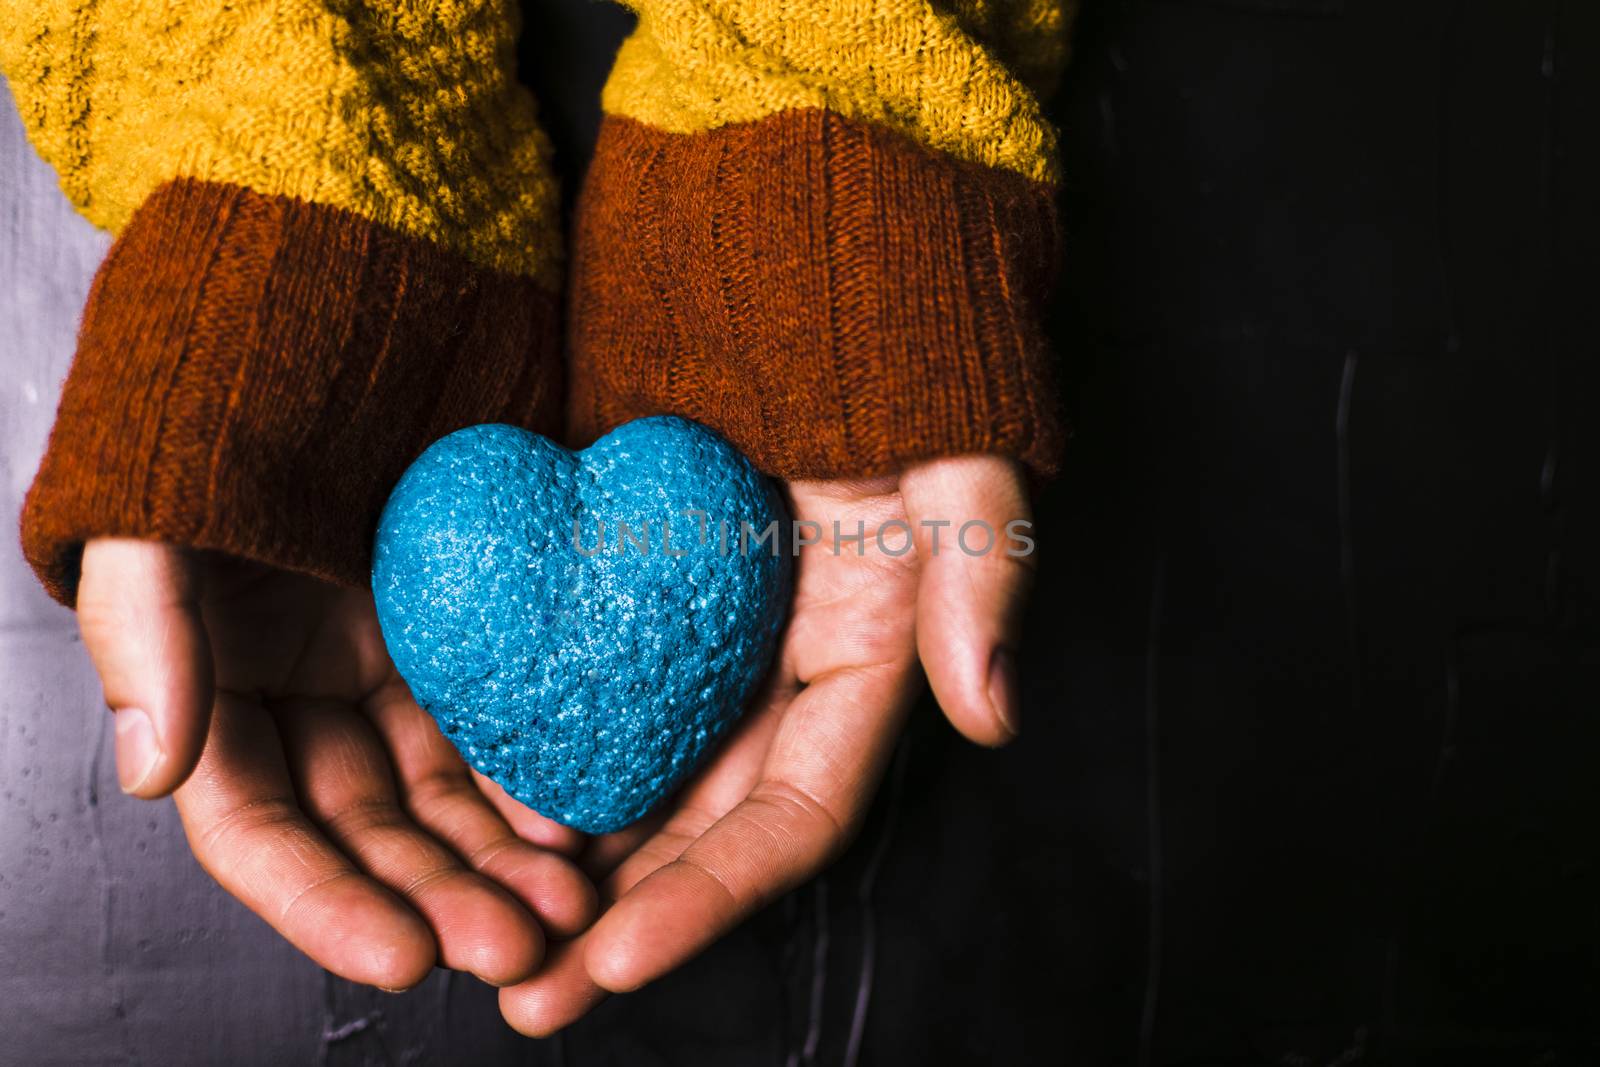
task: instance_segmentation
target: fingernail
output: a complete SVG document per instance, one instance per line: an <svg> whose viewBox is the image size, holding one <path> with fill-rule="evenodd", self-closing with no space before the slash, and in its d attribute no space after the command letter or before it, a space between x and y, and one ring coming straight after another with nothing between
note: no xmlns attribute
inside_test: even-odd
<svg viewBox="0 0 1600 1067"><path fill-rule="evenodd" d="M161 759L162 753L151 719L142 709L126 708L115 712L116 756L119 784L124 793L134 794L149 777Z"/></svg>
<svg viewBox="0 0 1600 1067"><path fill-rule="evenodd" d="M1004 730L1013 738L1020 733L1018 713L1017 676L1014 654L1008 648L998 647L992 656L988 682L988 696L996 718Z"/></svg>

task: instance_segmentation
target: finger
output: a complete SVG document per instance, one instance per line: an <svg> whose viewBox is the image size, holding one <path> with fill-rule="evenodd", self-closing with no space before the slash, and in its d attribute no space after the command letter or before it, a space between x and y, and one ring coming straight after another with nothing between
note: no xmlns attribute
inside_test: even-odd
<svg viewBox="0 0 1600 1067"><path fill-rule="evenodd" d="M365 711L382 737L393 763L405 809L418 824L448 845L473 869L507 889L534 913L555 936L570 937L589 926L599 903L594 887L569 858L536 846L516 834L480 791L456 750L439 730L432 719L416 705L398 675L367 700Z"/></svg>
<svg viewBox="0 0 1600 1067"><path fill-rule="evenodd" d="M545 965L537 975L525 982L500 990L499 1004L502 1015L510 1026L528 1037L547 1037L572 1024L601 1002L608 993L593 982L584 966L584 940L580 939L552 947Z"/></svg>
<svg viewBox="0 0 1600 1067"><path fill-rule="evenodd" d="M409 988L424 979L435 961L435 941L426 923L397 896L362 873L315 828L297 804L274 723L266 711L227 693L218 698L205 751L194 774L175 794L178 811L196 860L216 881L322 967L348 980L389 989Z"/></svg>
<svg viewBox="0 0 1600 1067"><path fill-rule="evenodd" d="M605 913L586 936L585 964L596 985L615 992L633 990L682 964L758 908L815 873L848 842L872 794L916 687L911 663L844 669L816 680L796 697L783 717L759 782L744 800L684 848L675 859L646 876Z"/></svg>
<svg viewBox="0 0 1600 1067"><path fill-rule="evenodd" d="M374 879L399 893L428 922L438 942L440 962L448 968L467 971L494 985L506 985L531 975L543 956L544 936L534 917L501 887L465 867L451 850L413 823L400 808L392 776L382 744L369 722L354 710L334 702L301 700L275 706L291 776L307 814Z"/></svg>
<svg viewBox="0 0 1600 1067"><path fill-rule="evenodd" d="M509 795L497 782L473 770L472 778L485 798L520 837L532 844L569 856L577 856L583 849L588 838L582 832L559 823L540 814Z"/></svg>
<svg viewBox="0 0 1600 1067"><path fill-rule="evenodd" d="M85 546L77 602L78 619L84 643L104 686L106 699L115 715L117 771L123 791L149 799L169 794L188 777L198 760L206 736L212 700L212 661L198 599L199 584L194 564L177 548L131 539L95 539Z"/></svg>
<svg viewBox="0 0 1600 1067"><path fill-rule="evenodd" d="M1031 515L1021 472L1014 462L1000 457L976 455L944 458L916 465L901 473L901 491L922 565L917 595L917 647L933 693L952 724L972 741L987 745L1004 744L1016 736L1020 728L1015 656L1017 630L1032 576Z"/></svg>
<svg viewBox="0 0 1600 1067"><path fill-rule="evenodd" d="M789 679L772 678L764 688L757 707L745 715L705 769L691 779L664 811L622 831L596 839L582 860L607 900L616 900L654 870L677 859L689 845L747 797L760 780L783 717L799 691Z"/></svg>

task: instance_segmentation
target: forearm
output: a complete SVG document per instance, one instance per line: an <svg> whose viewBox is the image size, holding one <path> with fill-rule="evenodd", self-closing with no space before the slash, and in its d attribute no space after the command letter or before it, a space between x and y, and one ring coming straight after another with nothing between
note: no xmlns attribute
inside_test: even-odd
<svg viewBox="0 0 1600 1067"><path fill-rule="evenodd" d="M346 4L317 0L174 5L145 0L34 4L5 0L0 60L33 139L83 213L119 236L94 285L54 433L23 517L24 549L54 596L71 601L81 545L93 536L137 536L225 552L342 581L364 582L369 535L388 486L431 439L465 424L502 419L554 432L559 416L557 194L529 97L513 80L514 7L506 1Z"/></svg>
<svg viewBox="0 0 1600 1067"><path fill-rule="evenodd" d="M1039 105L1064 56L1068 14L1059 2L1000 5L951 14L921 0L886 0L867 9L848 3L780 5L753 0L638 0L639 28L623 48L604 94L605 125L580 206L574 244L571 421L581 439L635 415L670 410L722 429L767 471L793 478L889 473L911 459L962 452L997 452L1019 457L1041 474L1055 469L1062 437L1040 318L1056 252L1054 134Z"/></svg>

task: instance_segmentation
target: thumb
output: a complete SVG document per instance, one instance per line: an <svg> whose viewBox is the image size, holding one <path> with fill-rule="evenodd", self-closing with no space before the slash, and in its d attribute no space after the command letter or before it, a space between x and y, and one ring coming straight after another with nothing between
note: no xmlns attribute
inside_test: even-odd
<svg viewBox="0 0 1600 1067"><path fill-rule="evenodd" d="M176 789L194 769L207 734L212 700L212 662L198 598L199 584L196 566L178 548L131 539L96 539L85 546L77 602L78 620L84 643L103 684L106 700L115 717L118 778L124 792L146 798L158 798Z"/></svg>
<svg viewBox="0 0 1600 1067"><path fill-rule="evenodd" d="M969 739L984 745L1003 745L1019 733L1015 648L1020 617L1032 579L1031 513L1022 473L1013 461L989 454L940 458L908 467L901 473L900 488L921 564L916 621L918 652L935 697L954 726Z"/></svg>

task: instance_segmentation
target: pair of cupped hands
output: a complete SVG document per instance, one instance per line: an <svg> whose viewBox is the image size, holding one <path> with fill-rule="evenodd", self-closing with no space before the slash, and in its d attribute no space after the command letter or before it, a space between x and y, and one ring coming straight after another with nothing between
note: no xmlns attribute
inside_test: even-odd
<svg viewBox="0 0 1600 1067"><path fill-rule="evenodd" d="M786 486L794 518L819 523L824 540L800 551L790 617L768 681L729 737L662 811L618 833L590 838L540 816L470 769L417 704L387 657L370 594L247 563L122 538L94 540L85 547L77 607L83 637L114 715L118 775L124 791L144 799L173 795L194 856L212 877L320 965L347 979L399 991L421 982L435 964L471 973L496 986L506 1021L527 1035L551 1034L582 1016L608 993L636 990L688 960L758 908L812 876L845 846L862 819L924 675L955 728L980 745L1002 745L1017 734L1017 690L1012 649L1031 561L999 550L971 556L950 543L963 522L982 519L996 532L1029 513L1023 477L1014 462L991 456L958 456L911 465L896 477L871 481L793 481ZM875 530L897 520L915 531L915 550L893 555L880 550ZM834 521L848 535L864 524L865 542L833 545ZM897 554L905 536L897 525L883 540Z"/></svg>

